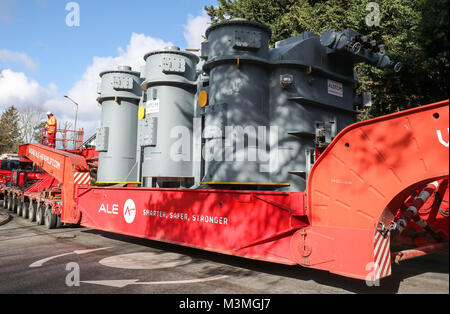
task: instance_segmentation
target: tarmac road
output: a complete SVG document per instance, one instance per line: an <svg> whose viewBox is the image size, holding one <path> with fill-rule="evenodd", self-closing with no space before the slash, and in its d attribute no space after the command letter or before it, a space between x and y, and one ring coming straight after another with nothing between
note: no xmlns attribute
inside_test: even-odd
<svg viewBox="0 0 450 314"><path fill-rule="evenodd" d="M12 220L0 226L0 294L77 294L131 294L250 294L254 295L277 294L336 294L359 293L428 293L449 294L449 268L448 251L403 262L399 265L393 265L392 276L381 280L379 286L368 287L364 281L350 279L321 271L294 266L287 266L250 260L184 247L83 228L67 227L61 229L48 230L11 213Z"/></svg>

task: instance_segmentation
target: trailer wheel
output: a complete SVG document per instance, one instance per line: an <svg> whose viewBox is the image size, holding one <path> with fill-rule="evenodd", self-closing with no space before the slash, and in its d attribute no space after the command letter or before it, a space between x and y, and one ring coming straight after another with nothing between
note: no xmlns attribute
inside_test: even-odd
<svg viewBox="0 0 450 314"><path fill-rule="evenodd" d="M27 219L29 215L29 207L27 202L26 204L25 200L22 204L22 217L25 219Z"/></svg>
<svg viewBox="0 0 450 314"><path fill-rule="evenodd" d="M57 221L57 215L53 214L52 213L51 206L46 206L45 211L45 226L49 229L53 229L56 227Z"/></svg>
<svg viewBox="0 0 450 314"><path fill-rule="evenodd" d="M17 202L17 209L16 211L18 216L22 216L22 212L23 204L22 200L18 198L16 202Z"/></svg>
<svg viewBox="0 0 450 314"><path fill-rule="evenodd" d="M45 221L45 217L44 219L45 213L45 206L46 205L42 204L41 205L37 207L36 219L36 223L39 225L44 225Z"/></svg>
<svg viewBox="0 0 450 314"><path fill-rule="evenodd" d="M8 196L8 208L7 206L8 211L12 211L12 196L10 193Z"/></svg>
<svg viewBox="0 0 450 314"><path fill-rule="evenodd" d="M57 215L57 219L56 228L58 229L63 227L64 225L62 221L61 220L61 216L59 215Z"/></svg>
<svg viewBox="0 0 450 314"><path fill-rule="evenodd" d="M4 197L3 203L3 207L4 209L8 209L8 195L5 194Z"/></svg>
<svg viewBox="0 0 450 314"><path fill-rule="evenodd" d="M13 195L12 197L12 209L13 213L15 213L16 215L17 211L17 200Z"/></svg>
<svg viewBox="0 0 450 314"><path fill-rule="evenodd" d="M29 209L29 213L28 217L29 221L34 222L36 219L36 206L37 206L36 202L35 202L31 200L30 202Z"/></svg>

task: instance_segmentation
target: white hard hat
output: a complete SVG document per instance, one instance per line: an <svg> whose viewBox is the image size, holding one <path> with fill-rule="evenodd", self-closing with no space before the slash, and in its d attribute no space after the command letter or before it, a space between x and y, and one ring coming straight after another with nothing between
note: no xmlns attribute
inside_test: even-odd
<svg viewBox="0 0 450 314"><path fill-rule="evenodd" d="M48 111L50 112L47 112L47 116L52 115L53 115L52 112Z"/></svg>

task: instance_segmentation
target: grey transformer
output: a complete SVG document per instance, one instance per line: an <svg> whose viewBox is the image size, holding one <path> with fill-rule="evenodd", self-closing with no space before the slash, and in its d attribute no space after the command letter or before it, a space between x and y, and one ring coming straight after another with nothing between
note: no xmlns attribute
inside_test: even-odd
<svg viewBox="0 0 450 314"><path fill-rule="evenodd" d="M203 123L196 132L202 134L202 144L201 152L196 148L194 154L201 156L202 162L196 174L197 182L200 186L214 188L275 189L289 191L304 191L307 177L313 161L315 148L324 147L345 127L355 122L355 111L356 99L354 91L355 84L354 65L359 62L366 62L379 67L394 66L393 62L385 55L376 50L378 46L368 46L357 32L349 29L342 32L328 30L321 36L308 32L276 43L275 48L269 50L270 29L265 25L241 19L234 19L211 26L206 32L207 40L202 46L201 56L204 60L204 82L200 84L199 93L203 90L208 93L208 105L196 110L196 115Z"/></svg>
<svg viewBox="0 0 450 314"><path fill-rule="evenodd" d="M164 50L153 51L145 55L146 65L142 75L144 79L142 86L143 92L143 103L138 122L138 157L140 177L143 187L191 187L194 183L192 167L192 140L194 109L194 99L197 87L196 79L197 75L196 66L200 59L194 54L182 51L177 47L168 47Z"/></svg>
<svg viewBox="0 0 450 314"><path fill-rule="evenodd" d="M97 183L116 184L137 183L136 150L137 126L137 115L139 102L142 96L140 73L134 71L128 66L119 66L117 70L105 71L100 74L101 82L98 87L98 92L100 96L97 100L102 105L101 125L97 132L96 149L99 153L99 162L97 178Z"/></svg>
<svg viewBox="0 0 450 314"><path fill-rule="evenodd" d="M141 186L163 188L192 188L303 191L317 151L323 150L342 129L355 122L355 106L361 104L355 94L356 81L354 67L356 63L365 62L381 68L392 66L397 71L401 69L401 64L394 64L387 55L381 53L378 45L350 29L339 32L327 30L321 36L308 32L276 43L273 49L269 49L270 29L262 24L240 19L235 19L210 26L206 32L207 41L202 44L201 57L204 61L202 72L197 72L198 56L173 47L148 53L144 58L146 64L140 74L127 68L102 73L101 96L99 100L102 105L102 125L97 136L97 149L100 153L98 181L128 183L138 181Z"/></svg>

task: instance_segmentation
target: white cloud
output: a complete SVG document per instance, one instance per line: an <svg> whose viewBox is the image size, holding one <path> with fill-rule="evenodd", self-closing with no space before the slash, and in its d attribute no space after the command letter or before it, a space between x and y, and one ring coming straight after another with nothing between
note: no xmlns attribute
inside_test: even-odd
<svg viewBox="0 0 450 314"><path fill-rule="evenodd" d="M197 16L194 16L190 14L188 16L187 24L183 26L185 30L184 33L184 37L189 48L196 49L201 49L201 43L206 40L203 37L207 28L210 26L210 19L206 12L207 11L203 11L201 15Z"/></svg>
<svg viewBox="0 0 450 314"><path fill-rule="evenodd" d="M172 43L140 34L132 33L129 43L125 49L121 47L118 48L118 56L114 57L94 57L91 65L86 70L82 77L67 94L79 104L79 108L78 117L85 126L86 133L94 133L96 128L100 126L100 119L101 109L96 100L98 97L97 90L97 86L100 81L99 75L102 71L117 69L118 66L123 65L131 66L134 71L140 72L141 66L145 65L144 55L153 50L159 50L171 45ZM83 125L78 122L77 125Z"/></svg>
<svg viewBox="0 0 450 314"><path fill-rule="evenodd" d="M38 68L36 64L27 54L9 50L5 49L0 49L0 64L2 63L6 65L10 65L12 63L18 64L18 65L22 66L29 71L36 72Z"/></svg>
<svg viewBox="0 0 450 314"><path fill-rule="evenodd" d="M194 16L190 14L188 15L187 24L183 25L184 31L183 35L187 44L189 49L201 49L201 43L207 39L204 37L206 29L210 26L210 19L205 10L200 15ZM201 60L197 66L198 71L203 67L204 61ZM198 52L194 51L192 52L200 57L200 50Z"/></svg>
<svg viewBox="0 0 450 314"><path fill-rule="evenodd" d="M17 107L32 106L37 106L45 109L45 103L56 96L58 92L56 85L52 84L47 88L42 87L37 81L29 78L23 73L19 72L15 72L9 69L7 69L0 72L0 107L5 107L13 105Z"/></svg>
<svg viewBox="0 0 450 314"><path fill-rule="evenodd" d="M97 85L100 81L99 74L104 71L115 69L120 65L128 65L132 67L134 71L140 71L145 62L143 58L145 54L153 50L159 50L171 45L172 43L140 34L132 33L129 44L125 48L119 47L117 50L117 56L99 57L93 57L92 63L88 67L79 81L75 83L73 88L66 94L79 104L77 126L85 129L86 136L92 135L100 124L101 109L96 100L98 96L97 91ZM0 72L0 109L4 109L12 104L18 107L34 106L39 108L43 111L52 111L60 121L67 120L71 121L75 119L76 105L63 98L64 94L58 90L58 86L52 83L47 88L43 87L36 81L28 77L23 73L11 71L9 68Z"/></svg>
<svg viewBox="0 0 450 314"><path fill-rule="evenodd" d="M115 69L120 65L127 65L132 67L134 71L140 71L145 62L143 58L145 54L153 50L160 50L167 46L173 46L171 42L141 34L132 33L129 43L126 47L119 47L115 56L94 56L92 62L86 69L81 78L66 94L79 104L77 126L85 129L86 138L92 135L100 125L101 109L96 100L98 96L97 91L97 85L100 81L99 74L104 71ZM52 111L59 121L73 121L75 117L76 106L64 98L64 93L53 83L46 87L41 86L38 82L21 73L7 69L0 72L0 110L14 104L18 107L33 106L40 108L44 111ZM198 16L188 15L184 35L188 48L199 48L204 40L202 36L209 25L209 18L205 12ZM21 56L16 54L16 62L20 61L32 69L34 62L25 55ZM3 59L7 54L11 63L11 55L3 51Z"/></svg>

